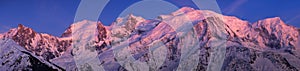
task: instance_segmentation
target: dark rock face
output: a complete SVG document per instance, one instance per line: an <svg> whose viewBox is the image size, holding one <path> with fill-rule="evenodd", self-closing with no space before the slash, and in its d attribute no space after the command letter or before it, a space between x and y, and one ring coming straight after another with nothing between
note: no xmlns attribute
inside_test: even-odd
<svg viewBox="0 0 300 71"><path fill-rule="evenodd" d="M37 36L35 35L38 34L31 29L32 28L27 28L20 24L19 23L17 30L18 30L17 33L11 38L17 42L20 42L18 44L24 47L32 47L29 45L33 43L33 41L29 39L31 39Z"/></svg>
<svg viewBox="0 0 300 71"><path fill-rule="evenodd" d="M6 35L3 37L9 38L13 40L18 44L23 47L27 50L39 56L41 56L45 58L47 60L60 56L62 52L66 51L66 50L71 44L71 40L59 40L59 38L51 35L45 34L43 34L37 33L30 28L24 26L20 24L17 29L12 30ZM13 33L14 32L16 33Z"/></svg>
<svg viewBox="0 0 300 71"><path fill-rule="evenodd" d="M32 65L27 68L29 68L33 70L34 71L56 71L60 70L64 71L64 69L63 68L55 69L50 66L48 66L48 65L43 63L38 59L34 57L31 55L29 57L29 61ZM28 54L30 53L23 52L23 53Z"/></svg>
<svg viewBox="0 0 300 71"><path fill-rule="evenodd" d="M107 29L101 24L103 23L97 23L97 29L98 33L97 31L98 36L96 37L98 37L98 41L104 41L105 38L107 38Z"/></svg>
<svg viewBox="0 0 300 71"><path fill-rule="evenodd" d="M67 28L65 32L60 36L62 37L67 37L72 36L72 26L71 26Z"/></svg>

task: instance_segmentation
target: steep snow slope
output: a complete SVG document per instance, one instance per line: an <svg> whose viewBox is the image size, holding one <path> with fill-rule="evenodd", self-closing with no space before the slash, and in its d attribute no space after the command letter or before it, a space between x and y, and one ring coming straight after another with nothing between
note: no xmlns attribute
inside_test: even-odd
<svg viewBox="0 0 300 71"><path fill-rule="evenodd" d="M0 62L1 62L0 69L3 70L13 71L14 70L26 70L30 71L35 70L47 70L60 71L65 70L61 68L42 59L40 59L36 56L31 54L30 52L26 50L22 47L21 47L13 41L9 39L1 39L0 42L0 57L1 55Z"/></svg>
<svg viewBox="0 0 300 71"><path fill-rule="evenodd" d="M217 17L221 15L210 11L200 10L196 10L189 8L183 8L175 12L170 15L162 15L157 19L164 19L154 23L147 21L144 22L149 22L149 25L155 24L153 29L141 30L137 26L137 30L133 30L131 34L125 36L132 36L122 40L129 43L124 44L130 48L126 51L130 51L132 55L128 56L130 57L133 56L135 60L143 61L147 62L150 58L147 53L150 45L152 43L155 41L160 40L168 47L167 54L167 59L161 67L159 67L159 70L173 70L178 67L180 58L182 53L180 51L183 47L179 45L187 41L179 41L183 39L178 35L175 34L181 32L175 32L179 25L188 24L187 20L183 18L176 20L179 16L185 15L185 17L188 17L191 22L196 30L200 44L198 48L201 52L199 53L200 57L198 65L194 70L205 70L209 62L213 48L211 47L216 44L211 45L212 39L212 30L221 28L213 28L208 26L211 24L223 22L225 30L223 37L227 37L225 59L221 70L264 70L269 68L276 70L298 70L299 66L294 63L299 63L298 50L293 49L295 42L293 41L298 41L298 37L295 37L299 35L295 27L288 26L282 22L279 23L279 26L283 26L284 31L280 28L276 28L276 26L272 26L276 32L274 38L270 32L265 35L265 31L259 27L255 26L256 24L251 25L249 22L241 20L235 17L225 16ZM269 20L272 22L263 22L266 27L268 23L271 24L277 24L277 22L275 21L282 21L279 19L275 20ZM268 62L269 67L260 67L265 64L260 62ZM277 38L276 35L282 35L286 39ZM114 61L108 62L104 61L104 65L108 65ZM125 66L125 69L133 67L137 65ZM166 19L173 20L175 21L166 22L165 23ZM294 33L284 33L289 31ZM219 20L213 18L221 18ZM168 24L176 24L174 26ZM234 67L233 64L238 64ZM135 24L140 24L138 23L132 23ZM287 29L288 31L284 30Z"/></svg>

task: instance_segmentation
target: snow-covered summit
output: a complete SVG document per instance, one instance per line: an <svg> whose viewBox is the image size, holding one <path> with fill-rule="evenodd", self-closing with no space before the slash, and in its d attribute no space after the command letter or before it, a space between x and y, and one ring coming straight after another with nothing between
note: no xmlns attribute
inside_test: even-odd
<svg viewBox="0 0 300 71"><path fill-rule="evenodd" d="M68 27L61 37L58 37L43 33L36 33L33 29L20 25L16 28L13 28L9 31L0 35L0 37L11 39L31 53L36 55L37 57L53 63L67 70L75 70L76 66L73 58L74 54L72 52L73 48L71 46L72 42L80 42L73 40L80 38L79 36L85 37L90 35L94 41L92 47L98 52L99 60L105 69L106 70L126 70L126 68L135 68L136 66L121 67L120 65L114 56L113 52L114 45L122 44L122 42L128 42L127 47L134 59L144 62L149 62L152 58L148 55L156 55L152 53L148 53L149 50L153 50L152 47L156 45L158 41L168 48L159 50L159 53L165 53L166 60L161 66L155 67L157 71L176 70L183 54L182 55L181 50L188 50L192 48L184 45L187 44L190 46L195 45L195 50L198 54L198 58L199 62L193 62L188 64L196 63L197 64L194 70L205 70L208 66L214 45L213 41L218 37L223 39L225 41L226 47L224 55L226 55L221 69L226 71L239 70L265 70L261 67L264 63L269 66L266 70L300 70L299 52L297 44L299 44L299 29L295 27L285 24L279 17L264 19L254 23L251 23L233 16L227 16L207 10L198 10L188 7L184 7L170 14L161 15L156 19L145 19L142 17L131 14L125 17L119 18L110 26L105 26L100 22L85 20L74 23ZM182 37L181 33L185 32L189 31ZM89 31L89 33L85 33L85 31ZM190 32L191 29L195 31Z"/></svg>

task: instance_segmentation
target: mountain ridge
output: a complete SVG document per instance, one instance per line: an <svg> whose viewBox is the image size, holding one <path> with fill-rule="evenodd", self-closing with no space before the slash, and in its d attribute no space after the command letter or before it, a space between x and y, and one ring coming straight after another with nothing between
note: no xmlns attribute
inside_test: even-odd
<svg viewBox="0 0 300 71"><path fill-rule="evenodd" d="M283 23L279 23L282 25L285 25L290 26L296 28L300 30L300 28L290 25L285 23L284 22L284 21L279 18L281 17L272 17L258 20L258 21L251 23L249 21L240 19L238 17L234 16L228 16L224 15L224 17L228 18L227 17L239 20L244 21L249 23L249 25L252 25L260 21L269 20L271 19L272 20L276 19L282 21ZM188 7L183 7L181 8L175 12L171 13L171 15L178 15L180 13L186 13L194 11L210 11L208 10L196 10L192 8ZM71 29L70 28L74 23L72 24L67 28L65 30L60 36L56 36L57 37L61 37L59 38L66 37L66 33L70 32L69 33L71 32L67 31ZM115 24L113 22L111 25L107 26L103 25L100 21L96 21L99 22L102 26L107 27L111 27L111 26ZM18 24L18 27L17 28L21 26L22 27L24 27L29 28L27 27L22 24ZM76 23L81 22L85 22L90 20L81 20L83 21L74 22ZM0 33L0 37L1 35L2 37L5 35L2 35L8 32L3 32L5 33ZM48 33L44 33L42 34L47 34L53 36L55 35L52 35ZM127 16L132 16L136 17L132 14L131 14L129 15ZM34 31L34 29L30 28L28 29L30 29ZM15 29L13 28L9 30ZM118 20L117 18L116 22ZM210 12L212 12L211 10Z"/></svg>
<svg viewBox="0 0 300 71"><path fill-rule="evenodd" d="M182 37L186 37L193 38L187 41L199 43L197 50L202 51L199 58L198 66L195 70L204 70L209 67L209 58L213 50L214 38L225 38L226 50L224 62L221 70L262 70L265 68L260 68L260 61L268 62L265 64L269 64L271 69L266 70L281 70L300 70L300 66L294 63L299 63L300 53L298 53L299 49L297 45L299 42L299 29L295 27L285 24L279 17L263 19L253 23L243 20L233 16L226 16L207 10L197 10L188 7L184 7L168 15L161 15L156 19L143 19L142 17L131 15L123 18L119 18L109 26L105 26L99 21L92 21L84 20L73 24L59 37L41 33L37 33L32 29L19 24L17 28L14 28L2 35L0 35L0 38L10 38L30 52L36 55L40 58L53 63L56 63L67 70L76 70L76 66L74 66L76 60L73 59L75 49L70 46L74 41L79 42L73 36L79 36L82 32L76 35L74 31L85 31L83 27L93 27L87 30L95 33L89 36L93 39L91 46L86 48L87 49L97 51L99 59L107 70L120 70L128 69L128 67L122 67L118 64L117 58L113 57L113 53L114 45L119 45L125 42L130 42L127 44L135 59L146 62L150 59L149 54L145 54L152 46L156 46L159 42L164 44L167 48L166 51L167 61L157 70L171 70L177 67L181 56L180 51L186 48L182 45L186 43ZM182 36L187 27L195 30L193 32L186 33L187 36ZM222 33L213 33L216 31L220 31ZM196 43L187 43L193 45ZM94 24L92 25L84 25L86 24ZM288 60L292 58L296 60ZM116 66L110 66L111 64ZM238 64L235 66L232 64ZM170 64L174 65L169 66ZM69 60L71 61L64 61ZM133 67L135 66L128 66Z"/></svg>

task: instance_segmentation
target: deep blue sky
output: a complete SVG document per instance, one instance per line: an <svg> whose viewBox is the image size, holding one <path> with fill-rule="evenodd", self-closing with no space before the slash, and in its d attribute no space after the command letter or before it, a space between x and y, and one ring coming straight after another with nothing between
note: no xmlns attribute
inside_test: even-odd
<svg viewBox="0 0 300 71"><path fill-rule="evenodd" d="M11 28L17 27L17 24L22 24L29 27L33 28L35 31L39 32L48 33L53 35L60 36L65 30L69 25L73 23L75 14L78 6L80 4L80 0L0 0L0 33L4 32ZM283 20L290 25L297 26L295 27L300 27L300 0L242 0L217 0L218 3L224 15L229 15L236 16L244 20L247 20L251 22L254 22L261 19L272 17L279 17ZM99 18L100 21L107 25L111 24L119 15L124 9L140 0L111 0L108 4L104 9ZM169 2L179 7L188 6L193 7L197 7L192 1L184 0L166 0Z"/></svg>

